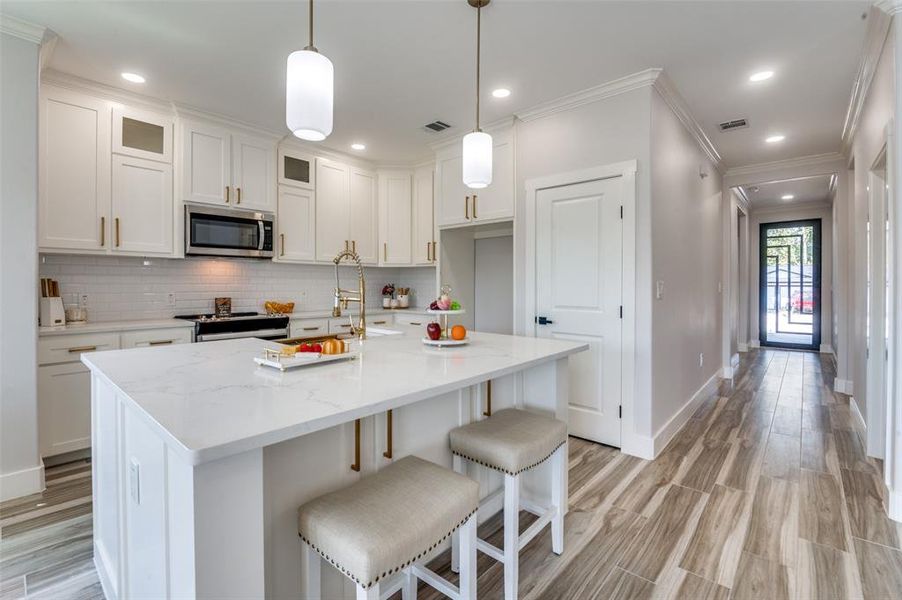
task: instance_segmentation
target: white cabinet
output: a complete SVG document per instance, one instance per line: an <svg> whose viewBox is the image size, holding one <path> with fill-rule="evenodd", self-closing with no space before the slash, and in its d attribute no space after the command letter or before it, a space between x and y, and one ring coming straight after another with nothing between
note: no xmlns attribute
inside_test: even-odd
<svg viewBox="0 0 902 600"><path fill-rule="evenodd" d="M313 190L279 185L276 226L277 230L277 245L275 258L276 262L314 261L316 257L316 209Z"/></svg>
<svg viewBox="0 0 902 600"><path fill-rule="evenodd" d="M329 323L328 319L297 319L289 321L289 337L294 338L309 338L323 336L329 334Z"/></svg>
<svg viewBox="0 0 902 600"><path fill-rule="evenodd" d="M37 390L38 396L39 447L42 458L88 448L91 443L90 375L89 369L79 362L72 362L62 364L39 366Z"/></svg>
<svg viewBox="0 0 902 600"><path fill-rule="evenodd" d="M395 323L394 315L390 314L382 313L376 313L376 314L368 316L367 321L367 325L370 325L378 327L389 327Z"/></svg>
<svg viewBox="0 0 902 600"><path fill-rule="evenodd" d="M112 162L112 247L116 252L146 255L170 255L173 251L173 209L172 165L150 160L116 155Z"/></svg>
<svg viewBox="0 0 902 600"><path fill-rule="evenodd" d="M514 159L512 133L508 130L493 133L493 183L485 189L477 190L467 188L462 182L462 166L461 149L459 145L449 146L438 152L436 165L438 184L438 193L436 213L436 219L438 227L449 227L507 220L513 219L514 213Z"/></svg>
<svg viewBox="0 0 902 600"><path fill-rule="evenodd" d="M358 320L358 311L350 309L343 312L342 317L333 318L329 319L328 326L329 334L335 334L350 333L353 328L352 321L357 324Z"/></svg>
<svg viewBox="0 0 902 600"><path fill-rule="evenodd" d="M316 171L313 157L305 153L296 151L292 149L280 148L278 154L278 182L282 185L289 185L311 190L315 189L315 175Z"/></svg>
<svg viewBox="0 0 902 600"><path fill-rule="evenodd" d="M330 261L339 253L347 249L355 249L364 264L377 264L378 254L376 195L376 178L375 173L330 160L316 159L317 180L315 220L316 226L316 259L322 261Z"/></svg>
<svg viewBox="0 0 902 600"><path fill-rule="evenodd" d="M412 220L411 173L407 171L385 171L379 173L379 227L382 249L380 265L411 265Z"/></svg>
<svg viewBox="0 0 902 600"><path fill-rule="evenodd" d="M276 153L275 142L268 139L235 132L222 126L186 120L181 123L182 155L182 197L183 201L274 211L276 200Z"/></svg>
<svg viewBox="0 0 902 600"><path fill-rule="evenodd" d="M434 265L436 261L436 253L434 207L434 168L430 166L415 170L413 177L413 216L412 239L412 262L416 265Z"/></svg>
<svg viewBox="0 0 902 600"><path fill-rule="evenodd" d="M173 118L169 116L119 105L113 107L112 142L112 153L168 163L172 162L172 145Z"/></svg>
<svg viewBox="0 0 902 600"><path fill-rule="evenodd" d="M125 349L141 347L152 347L191 343L192 341L192 328L173 328L153 330L125 331L121 335L121 348Z"/></svg>
<svg viewBox="0 0 902 600"><path fill-rule="evenodd" d="M110 172L111 106L109 102L44 84L41 89L39 147L39 202L38 243L40 251L77 250L103 252L109 248Z"/></svg>

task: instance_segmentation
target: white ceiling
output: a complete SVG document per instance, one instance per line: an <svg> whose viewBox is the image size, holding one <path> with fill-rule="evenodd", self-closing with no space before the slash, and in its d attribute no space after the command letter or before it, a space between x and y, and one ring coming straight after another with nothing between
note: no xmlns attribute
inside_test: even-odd
<svg viewBox="0 0 902 600"><path fill-rule="evenodd" d="M864 38L867 1L645 2L494 0L483 12L483 122L490 122L549 100L651 67L664 67L729 167L839 150L842 123ZM3 0L3 12L49 27L61 37L49 66L63 72L228 115L286 134L284 122L284 73L287 54L306 45L306 1L57 2ZM363 141L368 147L363 156L380 162L414 160L429 155L428 144L442 138L422 130L422 125L439 118L455 126L445 136L473 128L475 12L464 0L319 1L316 5L316 45L335 65L335 129L325 145L345 152L352 141ZM716 129L717 122L740 117L749 119L750 128L723 134ZM764 67L777 71L774 79L753 86L747 75ZM148 81L145 85L126 84L118 74L127 70L144 74ZM762 138L776 131L788 136L782 145L766 145ZM510 98L497 101L489 93L496 86L510 87Z"/></svg>
<svg viewBox="0 0 902 600"><path fill-rule="evenodd" d="M742 187L752 207L757 208L780 206L791 206L795 204L831 201L831 193L830 186L832 175L821 175L784 181L770 182ZM785 195L794 195L792 199L787 201L780 198Z"/></svg>

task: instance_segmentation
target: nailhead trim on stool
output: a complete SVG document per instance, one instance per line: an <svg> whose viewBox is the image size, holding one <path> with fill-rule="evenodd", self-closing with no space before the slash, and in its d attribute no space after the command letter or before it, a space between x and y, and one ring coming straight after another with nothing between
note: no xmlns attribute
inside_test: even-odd
<svg viewBox="0 0 902 600"><path fill-rule="evenodd" d="M471 457L456 451L452 451L452 453L467 460L509 475L517 475L541 464L550 458L567 440L563 441L557 446L546 456L540 460L515 472L512 472L501 467L487 463L481 460L477 459Z"/></svg>

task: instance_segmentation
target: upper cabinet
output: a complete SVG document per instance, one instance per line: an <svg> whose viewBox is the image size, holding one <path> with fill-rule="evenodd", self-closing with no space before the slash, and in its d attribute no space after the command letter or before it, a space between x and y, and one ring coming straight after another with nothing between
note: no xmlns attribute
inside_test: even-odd
<svg viewBox="0 0 902 600"><path fill-rule="evenodd" d="M349 195L349 237L352 249L356 252L363 264L372 265L379 264L378 243L377 178L374 172L351 166L350 172Z"/></svg>
<svg viewBox="0 0 902 600"><path fill-rule="evenodd" d="M116 251L146 255L171 253L173 248L173 196L172 165L145 159L117 155L113 157L112 182L112 248Z"/></svg>
<svg viewBox="0 0 902 600"><path fill-rule="evenodd" d="M463 183L461 148L459 144L446 147L437 153L436 169L438 180L436 206L436 219L438 227L450 227L508 220L514 218L513 143L510 129L493 134L493 183L486 188L479 190L467 188Z"/></svg>
<svg viewBox="0 0 902 600"><path fill-rule="evenodd" d="M416 265L434 265L436 261L436 252L434 206L434 170L432 166L416 169L413 175L412 189L413 193L412 258L412 263Z"/></svg>
<svg viewBox="0 0 902 600"><path fill-rule="evenodd" d="M408 171L384 171L379 173L379 233L382 245L381 265L409 265L412 261L411 249L412 243L412 174Z"/></svg>
<svg viewBox="0 0 902 600"><path fill-rule="evenodd" d="M276 143L264 137L256 137L234 132L222 126L186 120L181 123L182 155L182 197L183 201L261 210L272 212L276 209Z"/></svg>
<svg viewBox="0 0 902 600"><path fill-rule="evenodd" d="M347 249L356 251L364 264L373 265L379 263L378 249L376 178L375 173L332 160L316 159L316 258L320 261L330 261L339 253Z"/></svg>
<svg viewBox="0 0 902 600"><path fill-rule="evenodd" d="M315 245L316 236L315 221L316 211L313 191L280 184L279 188L276 226L277 230L277 245L274 260L278 262L309 262L316 260Z"/></svg>
<svg viewBox="0 0 902 600"><path fill-rule="evenodd" d="M315 176L316 172L314 160L312 156L290 149L280 148L278 152L278 182L282 185L289 185L311 190L315 189Z"/></svg>
<svg viewBox="0 0 902 600"><path fill-rule="evenodd" d="M133 109L121 105L113 108L112 145L113 153L167 163L172 163L172 143L173 121L172 117L146 111Z"/></svg>

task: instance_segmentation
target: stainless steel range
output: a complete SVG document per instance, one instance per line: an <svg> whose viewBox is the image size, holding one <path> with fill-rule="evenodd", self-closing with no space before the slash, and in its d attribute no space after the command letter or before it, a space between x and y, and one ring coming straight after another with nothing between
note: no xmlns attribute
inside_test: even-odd
<svg viewBox="0 0 902 600"><path fill-rule="evenodd" d="M217 316L213 314L183 315L174 318L194 321L195 342L201 342L254 337L269 340L283 339L289 337L289 317L280 315L269 315L250 312L232 313L228 316Z"/></svg>

